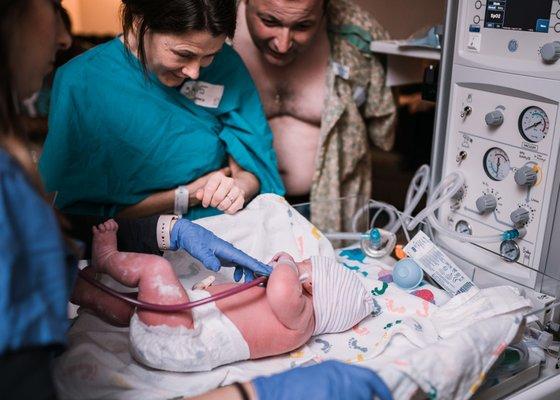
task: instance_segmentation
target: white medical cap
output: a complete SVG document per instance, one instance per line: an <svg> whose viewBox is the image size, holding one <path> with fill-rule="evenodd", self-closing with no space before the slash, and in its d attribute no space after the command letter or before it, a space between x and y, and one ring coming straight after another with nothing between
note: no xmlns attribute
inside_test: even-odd
<svg viewBox="0 0 560 400"><path fill-rule="evenodd" d="M345 331L351 328L367 316L373 312L373 300L357 275L340 264L333 258L315 256L310 258L312 265L312 281L313 285L312 294L315 317L315 327L313 335L319 335L325 333L333 333Z"/></svg>

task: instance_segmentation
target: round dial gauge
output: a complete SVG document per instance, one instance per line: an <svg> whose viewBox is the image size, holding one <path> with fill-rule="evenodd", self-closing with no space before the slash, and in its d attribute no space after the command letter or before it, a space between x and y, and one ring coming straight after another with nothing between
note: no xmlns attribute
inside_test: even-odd
<svg viewBox="0 0 560 400"><path fill-rule="evenodd" d="M520 250L516 242L512 240L506 240L501 243L500 248L500 254L506 261L510 262L514 262L518 260L520 255Z"/></svg>
<svg viewBox="0 0 560 400"><path fill-rule="evenodd" d="M461 234L466 235L472 235L472 229L468 222L464 220L460 220L456 223L455 227L455 231Z"/></svg>
<svg viewBox="0 0 560 400"><path fill-rule="evenodd" d="M521 135L527 140L534 143L539 142L545 138L548 133L550 124L546 112L540 108L535 106L532 106L525 109L520 115L518 124Z"/></svg>
<svg viewBox="0 0 560 400"><path fill-rule="evenodd" d="M485 155L483 161L485 173L493 180L498 181L504 180L508 175L510 171L510 161L508 156L506 152L499 148L495 147L488 150Z"/></svg>

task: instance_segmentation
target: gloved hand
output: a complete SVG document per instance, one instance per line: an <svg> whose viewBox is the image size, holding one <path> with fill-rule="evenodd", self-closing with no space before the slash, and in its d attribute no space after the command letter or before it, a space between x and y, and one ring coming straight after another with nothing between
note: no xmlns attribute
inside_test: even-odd
<svg viewBox="0 0 560 400"><path fill-rule="evenodd" d="M259 400L295 400L299 399L328 400L344 400L348 399L357 400L372 400L375 396L382 400L392 400L391 392L377 374L371 370L361 367L343 363L338 361L327 361L318 365L297 368L273 376L256 378L252 382Z"/></svg>
<svg viewBox="0 0 560 400"><path fill-rule="evenodd" d="M244 274L247 282L254 279L254 272L269 276L272 270L268 265L262 263L246 254L229 243L219 238L208 230L186 219L180 219L174 225L171 231L170 238L171 249L174 250L181 248L204 264L207 269L217 272L222 265L235 266L234 278L237 283Z"/></svg>

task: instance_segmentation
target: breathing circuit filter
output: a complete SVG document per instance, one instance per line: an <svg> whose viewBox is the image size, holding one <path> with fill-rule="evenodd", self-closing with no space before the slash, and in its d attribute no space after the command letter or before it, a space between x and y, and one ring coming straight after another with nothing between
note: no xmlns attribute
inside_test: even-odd
<svg viewBox="0 0 560 400"><path fill-rule="evenodd" d="M361 247L364 253L370 257L379 258L386 256L392 252L396 244L396 236L394 233L378 228L373 228L364 234L362 234L361 242Z"/></svg>
<svg viewBox="0 0 560 400"><path fill-rule="evenodd" d="M330 240L359 240L363 252L368 256L374 258L381 258L391 253L396 245L396 236L394 233L378 228L373 228L364 233L352 232L325 232L324 235Z"/></svg>

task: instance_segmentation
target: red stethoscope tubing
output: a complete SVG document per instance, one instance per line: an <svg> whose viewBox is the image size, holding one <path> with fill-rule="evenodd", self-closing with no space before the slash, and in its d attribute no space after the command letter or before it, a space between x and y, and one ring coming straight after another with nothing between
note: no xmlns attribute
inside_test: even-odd
<svg viewBox="0 0 560 400"><path fill-rule="evenodd" d="M190 309L231 296L239 293L250 288L266 282L268 277L264 276L257 278L250 282L247 282L224 291L216 293L209 297L202 299L181 304L167 305L157 304L145 302L133 297L136 294L122 293L103 284L94 278L80 271L78 275L84 280L107 293L136 307L143 310L159 312L176 312Z"/></svg>

